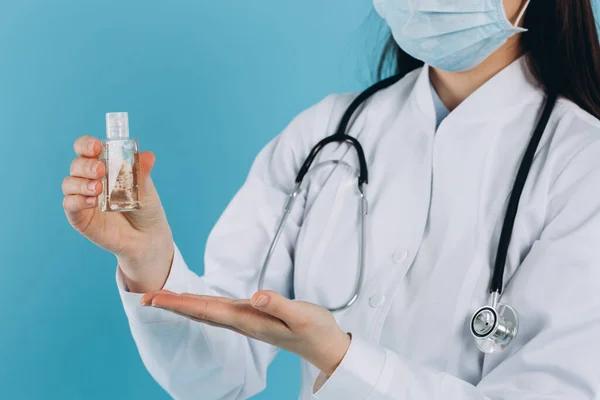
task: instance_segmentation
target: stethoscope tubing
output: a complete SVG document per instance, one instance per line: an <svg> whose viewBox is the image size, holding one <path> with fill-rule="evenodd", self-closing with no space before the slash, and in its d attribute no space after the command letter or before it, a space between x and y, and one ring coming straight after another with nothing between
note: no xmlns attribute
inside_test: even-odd
<svg viewBox="0 0 600 400"><path fill-rule="evenodd" d="M543 111L524 155L516 177L507 208L499 241L490 289L490 293L496 293L500 296L503 291L503 281L508 251L520 202L525 184L529 175L537 149L549 122L553 110L557 101L557 95L554 93L549 93L546 98Z"/></svg>
<svg viewBox="0 0 600 400"><path fill-rule="evenodd" d="M480 349L488 354L504 350L514 339L518 330L518 316L512 307L499 303L504 287L503 281L508 252L521 197L541 140L547 127L558 97L556 93L550 91L546 96L544 107L519 167L507 207L499 241L489 289L491 305L480 308L473 316L471 323L471 331ZM259 290L263 289L268 267L292 209L302 189L302 184L317 156L330 143L346 143L355 149L359 163L358 188L360 194L359 261L355 286L351 296L342 305L328 309L332 312L343 311L354 305L360 296L365 274L366 228L366 216L368 212L368 200L366 196L366 188L369 178L368 167L364 151L359 141L346 133L352 118L361 105L376 93L389 87L399 81L403 76L395 75L373 85L360 94L350 105L345 112L335 133L321 140L311 151L297 174L294 188L286 203L283 214L260 271L258 284ZM478 317L489 317L495 321L488 333L482 334L475 331L475 322ZM497 310L502 310L502 316Z"/></svg>

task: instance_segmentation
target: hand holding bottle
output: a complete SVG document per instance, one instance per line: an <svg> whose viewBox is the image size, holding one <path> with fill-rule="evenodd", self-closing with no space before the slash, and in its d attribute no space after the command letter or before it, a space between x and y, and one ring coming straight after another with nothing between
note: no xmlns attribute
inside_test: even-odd
<svg viewBox="0 0 600 400"><path fill-rule="evenodd" d="M161 289L169 273L174 251L171 231L157 192L150 177L156 157L149 151L139 155L141 192L143 203L142 209L124 213L103 213L98 207L98 198L102 193L102 185L100 180L106 176L107 171L105 163L98 159L102 149L102 142L94 137L84 136L77 139L74 144L75 151L78 156L71 164L70 175L61 183L64 195L63 205L67 218L72 226L85 237L102 248L115 254L130 291L135 292L148 292Z"/></svg>

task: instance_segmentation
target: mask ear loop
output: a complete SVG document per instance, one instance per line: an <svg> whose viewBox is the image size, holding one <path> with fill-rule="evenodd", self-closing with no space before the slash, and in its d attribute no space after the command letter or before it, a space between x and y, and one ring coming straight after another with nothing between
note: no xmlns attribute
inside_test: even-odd
<svg viewBox="0 0 600 400"><path fill-rule="evenodd" d="M516 21L514 26L518 28L522 19L523 18L525 13L528 8L529 4L530 4L531 0L527 0L520 13Z"/></svg>

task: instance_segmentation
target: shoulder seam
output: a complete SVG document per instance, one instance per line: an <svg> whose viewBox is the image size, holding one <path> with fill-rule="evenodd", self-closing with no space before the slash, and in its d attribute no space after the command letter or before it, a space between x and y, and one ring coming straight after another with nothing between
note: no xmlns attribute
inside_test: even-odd
<svg viewBox="0 0 600 400"><path fill-rule="evenodd" d="M549 187L549 193L553 189L556 183L567 169L574 161L583 151L587 147L597 139L592 138L579 148L569 159L558 173L555 178L552 182ZM558 110L563 111L555 117L556 124L558 125L563 117L564 117L568 114L575 114L575 110L569 106L570 104L563 99L559 99L557 106Z"/></svg>
<svg viewBox="0 0 600 400"><path fill-rule="evenodd" d="M587 140L586 143L579 148L569 159L565 164L565 165L560 171L549 187L548 191L551 192L557 182L563 174L580 154L592 143L597 140L595 138L591 138L588 142Z"/></svg>
<svg viewBox="0 0 600 400"><path fill-rule="evenodd" d="M559 98L557 106L565 110L561 117L567 114L571 114L575 116L585 122L591 125L596 125L600 130L600 121L594 116L582 109L574 103L567 99L563 98Z"/></svg>

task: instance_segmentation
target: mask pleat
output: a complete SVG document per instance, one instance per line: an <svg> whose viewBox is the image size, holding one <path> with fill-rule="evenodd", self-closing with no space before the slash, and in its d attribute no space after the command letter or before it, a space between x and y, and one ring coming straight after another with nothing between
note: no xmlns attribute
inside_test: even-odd
<svg viewBox="0 0 600 400"><path fill-rule="evenodd" d="M495 4L498 2L494 0L400 0L395 3L402 4L409 4L410 10L417 11L440 13L461 13L465 12L472 13L476 13L492 11L496 9Z"/></svg>
<svg viewBox="0 0 600 400"><path fill-rule="evenodd" d="M500 47L509 37L524 30L513 27L506 17L502 0L374 0L377 10L387 22L396 41L403 50L414 57L434 67L450 71L468 70L476 66Z"/></svg>
<svg viewBox="0 0 600 400"><path fill-rule="evenodd" d="M399 20L403 19L407 22L398 21L404 26L404 31L408 36L413 38L430 37L437 35L444 35L459 32L463 32L470 29L475 29L495 24L496 22L492 15L485 13L477 13L449 14L441 21L434 15L426 13L416 13L409 15L403 13L398 15ZM390 13L390 18L394 18L394 13Z"/></svg>
<svg viewBox="0 0 600 400"><path fill-rule="evenodd" d="M494 37L482 39L460 49L455 49L444 54L441 54L439 58L431 61L431 65L436 65L441 63L454 65L454 70L462 70L471 68L471 63L476 63L477 65L484 61L489 56L484 50L492 43L497 46L502 45L506 40L505 36L500 32ZM475 59L472 58L471 54L475 54Z"/></svg>

